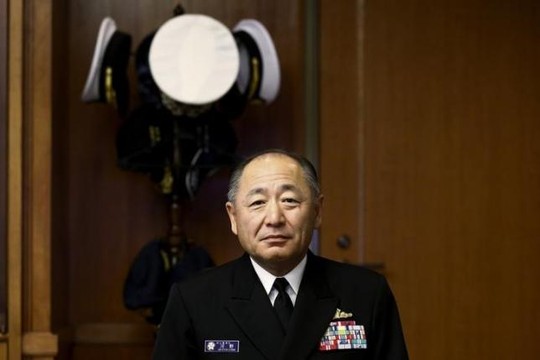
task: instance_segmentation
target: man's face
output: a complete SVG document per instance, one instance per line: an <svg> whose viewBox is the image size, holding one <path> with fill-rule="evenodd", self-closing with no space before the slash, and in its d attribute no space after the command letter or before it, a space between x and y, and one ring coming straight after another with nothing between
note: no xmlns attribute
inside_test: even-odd
<svg viewBox="0 0 540 360"><path fill-rule="evenodd" d="M231 223L231 230L237 235L241 245L248 254L264 268L275 275L282 275L293 269L305 255L309 246L313 229L320 225L321 215L322 196L314 200L308 184L300 165L293 159L281 154L266 154L254 160L247 165L240 180L235 203L227 202L226 207Z"/></svg>

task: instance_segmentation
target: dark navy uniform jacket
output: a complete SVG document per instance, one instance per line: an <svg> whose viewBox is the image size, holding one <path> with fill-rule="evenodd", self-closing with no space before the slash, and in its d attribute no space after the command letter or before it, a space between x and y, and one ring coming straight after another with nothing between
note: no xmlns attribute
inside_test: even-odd
<svg viewBox="0 0 540 360"><path fill-rule="evenodd" d="M173 286L161 324L158 331L152 360L208 359L249 360L355 359L407 360L408 356L395 300L385 278L376 272L356 266L339 263L309 253L306 266L287 333L283 330L263 286L257 276L247 255L227 264L203 272ZM365 340L363 348L322 350L321 342L330 324L339 320L346 320L362 328ZM341 312L348 319L336 319L336 315Z"/></svg>

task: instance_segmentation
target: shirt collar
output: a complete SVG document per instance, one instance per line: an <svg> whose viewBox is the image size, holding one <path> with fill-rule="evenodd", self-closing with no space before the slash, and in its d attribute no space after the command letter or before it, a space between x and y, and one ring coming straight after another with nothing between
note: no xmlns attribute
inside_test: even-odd
<svg viewBox="0 0 540 360"><path fill-rule="evenodd" d="M299 287L301 282L306 265L307 261L307 254L295 268L294 268L288 273L282 277L285 277L295 294L298 294ZM276 277L263 268L250 257L251 262L257 275L261 282L267 294L270 294L274 282Z"/></svg>

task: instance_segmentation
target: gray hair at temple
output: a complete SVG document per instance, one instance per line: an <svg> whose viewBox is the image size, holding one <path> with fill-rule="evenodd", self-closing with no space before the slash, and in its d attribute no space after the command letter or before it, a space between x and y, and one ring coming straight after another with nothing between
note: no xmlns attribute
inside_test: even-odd
<svg viewBox="0 0 540 360"><path fill-rule="evenodd" d="M317 199L320 194L320 187L317 172L313 164L305 157L299 154L281 149L268 149L254 154L244 159L236 166L231 175L227 197L229 202L233 203L235 202L239 186L240 179L246 166L254 160L262 156L270 154L276 154L286 156L292 159L298 163L303 171L306 180L310 188L313 200Z"/></svg>

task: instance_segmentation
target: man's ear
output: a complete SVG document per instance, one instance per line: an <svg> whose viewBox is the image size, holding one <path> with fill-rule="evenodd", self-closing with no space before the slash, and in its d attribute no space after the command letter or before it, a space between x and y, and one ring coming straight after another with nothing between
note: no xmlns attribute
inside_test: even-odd
<svg viewBox="0 0 540 360"><path fill-rule="evenodd" d="M229 202L226 203L226 208L229 218L231 224L231 228L232 232L236 235L238 235L237 229L236 216L236 211L233 203Z"/></svg>
<svg viewBox="0 0 540 360"><path fill-rule="evenodd" d="M315 219L314 226L315 228L319 228L321 224L322 220L322 209L324 197L321 193L317 199L316 203L315 204Z"/></svg>

